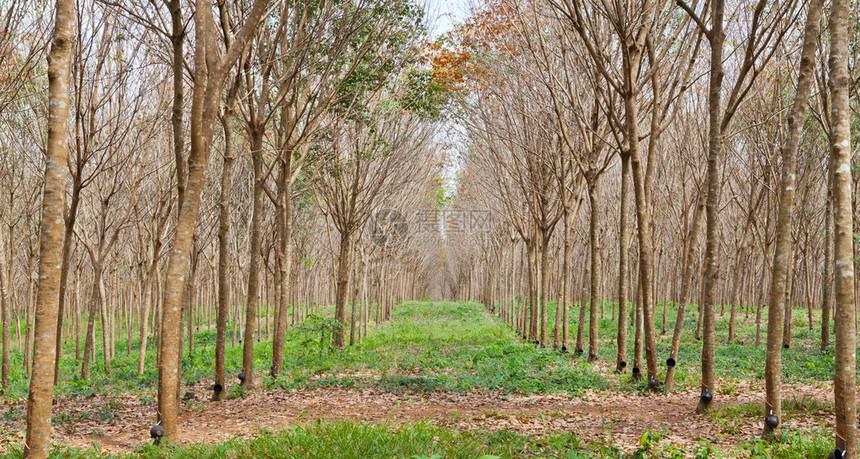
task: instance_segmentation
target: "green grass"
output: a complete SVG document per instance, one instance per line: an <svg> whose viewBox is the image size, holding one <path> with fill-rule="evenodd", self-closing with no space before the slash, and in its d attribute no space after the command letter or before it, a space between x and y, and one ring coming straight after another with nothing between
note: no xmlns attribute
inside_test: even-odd
<svg viewBox="0 0 860 459"><path fill-rule="evenodd" d="M113 455L101 453L96 449L81 450L55 445L50 457L63 458L129 457L152 458L240 458L263 457L294 458L413 458L417 459L454 458L474 458L555 457L578 458L592 457L574 435L561 433L538 438L504 430L492 432L487 430L465 431L435 426L427 422L398 425L392 424L372 424L348 421L306 423L281 430L262 430L252 439L235 439L215 445L161 446L145 446L128 455ZM6 453L5 457L21 457L20 449Z"/></svg>
<svg viewBox="0 0 860 459"><path fill-rule="evenodd" d="M251 439L237 438L216 444L144 446L128 454L105 454L97 448L82 450L55 444L50 457L74 459L82 458L236 458L259 457L298 458L398 458L421 459L473 458L482 459L511 458L561 458L580 459L596 457L626 459L653 458L769 458L802 459L810 457L825 457L831 448L832 438L824 429L810 432L785 431L777 442L758 440L745 441L728 452L720 452L709 442L703 441L690 449L684 449L665 440L666 432L645 431L640 437L637 450L627 454L617 448L611 436L598 438L586 443L572 434L560 432L542 436L533 436L506 430L491 431L483 429L468 431L438 426L425 422L402 424L381 423L375 424L347 421L324 422L318 421L280 430L261 430ZM18 447L0 456L6 458L20 458L23 452Z"/></svg>
<svg viewBox="0 0 860 459"><path fill-rule="evenodd" d="M482 459L515 458L558 458L581 459L597 457L631 459L655 457L677 458L690 457L704 458L718 457L713 449L703 444L691 452L662 441L665 434L647 431L641 436L639 449L632 454L625 454L612 444L610 437L587 445L573 434L561 432L542 436L531 436L507 430L490 431L482 430L464 431L423 422L397 425L388 423L372 424L349 421L302 423L288 429L259 431L254 439L235 439L214 445L160 446L146 445L129 454L115 455L100 452L96 449L80 450L56 445L51 454L53 458L205 458L240 458L259 457L298 458L398 458L421 459L473 458ZM16 458L21 457L21 449L7 452L3 457Z"/></svg>
<svg viewBox="0 0 860 459"><path fill-rule="evenodd" d="M461 391L495 391L518 394L564 393L579 394L587 388L641 390L641 384L628 383L629 377L601 373L583 357L525 344L503 321L488 314L485 306L472 302L407 302L394 308L392 320L372 329L364 341L341 352L330 347L331 310L287 332L284 370L276 381L265 375L271 362L271 342L257 342L254 361L264 387L286 389L308 387L371 387L394 392ZM304 423L285 430L257 432L256 439L235 439L222 444L140 449L127 457L402 457L406 458L489 457L721 457L706 441L688 452L664 441L665 432L644 432L635 455L625 455L610 436L584 441L564 432L535 437L509 431L464 431L422 423L398 424L372 424L353 421ZM113 394L136 393L141 404L153 405L156 379L153 343L147 355L147 370L141 377L136 375L136 338L130 355L125 355L125 341L117 342L117 356L108 375L102 366L100 348L87 382L73 376L80 369L69 348L61 362L62 375L57 390L59 396L105 395L106 402L77 413L55 412L55 425L67 430L80 421L111 423ZM721 380L717 394L734 394L743 383L757 383L763 372L765 351L763 343L755 346L754 314L747 318L739 311L736 343L725 344L728 312L718 320L717 373ZM802 322L795 324L793 348L783 352L783 382L825 383L832 378L833 353L818 351L817 329L809 332ZM823 457L832 445L831 435L823 429L806 432L784 429L777 443L749 440L728 451L726 457ZM695 306L690 308L685 319L675 383L680 389L698 386L701 343L693 337L696 324ZM208 386L212 378L215 332L205 329L196 334L193 357L185 351L182 369L183 381ZM721 423L724 434L729 435L759 418L762 408L757 402L725 407L711 414L711 421ZM833 408L829 403L808 396L784 400L784 417L801 419ZM600 323L600 359L612 362L615 354L615 324L609 304ZM13 386L4 394L8 397L23 397L27 390L19 352L13 355ZM231 346L228 338L227 368L232 377L241 366L242 345ZM98 448L82 451L57 446L52 457L101 457ZM668 353L675 308L668 307L668 333L657 338L661 360ZM24 411L12 407L2 413L3 421L23 422ZM226 390L233 396L243 396L233 377ZM555 304L550 302L549 333L551 337ZM658 306L656 322L660 331L663 306ZM632 358L633 328L629 328L629 350ZM9 450L10 457L20 457L20 450ZM572 307L569 316L575 319L579 308ZM575 340L576 324L571 325L571 338ZM805 317L805 312L797 309L794 317Z"/></svg>
<svg viewBox="0 0 860 459"><path fill-rule="evenodd" d="M716 327L717 334L715 372L723 384L717 388L718 394L730 395L739 384L763 380L766 354L765 342L766 338L767 308L762 308L760 343L755 342L756 328L754 307L746 317L745 308L738 308L736 315L735 342L727 345L728 335L729 307L721 316L721 306L715 306L717 316ZM831 383L835 364L832 348L832 335L830 349L820 351L820 310L814 310L813 330L809 330L806 322L807 312L805 308L793 308L792 347L782 352L782 379L785 384ZM695 339L697 316L697 305L687 305L675 374L675 387L680 390L699 387L701 375L701 341ZM618 313L611 303L606 303L604 316L599 319L599 343L598 358L604 361L614 362L617 349L616 343L617 327L613 313ZM665 361L669 354L677 310L674 305L668 303L666 319L667 327L666 333L662 335L663 307L662 302L655 307L657 337L658 369L662 375L666 372ZM579 305L570 306L570 348L575 347ZM633 367L634 328L628 320L628 370ZM551 341L556 303L548 302L548 335ZM584 360L588 350L588 327L587 322L584 334ZM619 387L625 390L638 390L638 384L627 384Z"/></svg>
<svg viewBox="0 0 860 459"><path fill-rule="evenodd" d="M157 381L156 354L156 342L151 336L148 343L143 375L137 375L138 352L140 341L136 329L131 342L131 352L127 353L128 343L124 333L116 335L114 358L111 362L111 372L106 372L104 365L100 322L97 322L94 361L89 364L89 377L86 381L79 378L81 361L75 357L74 339L67 341L60 361L58 382L55 388L55 396L60 398L72 396L84 397L95 394L120 393L149 393L155 389ZM214 327L208 330L204 323L197 323L194 338L194 354L189 354L185 335L183 341L182 382L196 383L214 377L214 347L216 334ZM0 393L8 399L26 398L30 380L24 370L23 353L13 350L10 355L10 385ZM227 369L234 376L238 374L242 359L241 334L236 337L237 346L230 346L233 323L228 323L226 362ZM266 370L271 364L271 342L260 342L255 351L255 367ZM81 349L85 339L81 336Z"/></svg>
<svg viewBox="0 0 860 459"><path fill-rule="evenodd" d="M543 393L581 393L584 389L608 387L605 380L588 365L571 357L529 345L516 338L501 320L487 314L484 306L473 302L407 302L394 309L391 321L370 329L367 338L357 345L338 352L331 349L330 342L331 307L323 311L324 317L311 317L306 323L290 328L286 336L284 366L281 374L274 382L268 375L272 353L272 341L260 341L255 344L255 369L264 387L296 388L307 387L375 387L390 391L483 390L528 394ZM131 354L126 355L126 340L119 340L110 373L104 370L99 338L94 362L90 366L90 377L86 381L79 378L80 362L74 358L74 350L68 346L60 363L60 377L54 393L60 398L121 393L151 395L157 384L154 340L150 340L143 375L137 376L137 350L140 342L134 337ZM215 330L201 326L195 336L195 352L189 355L186 344L183 351L182 383L209 387L214 374ZM3 393L8 399L26 398L29 381L23 370L23 360L20 353L12 353L11 386ZM228 376L228 394L239 381L235 378L242 365L242 348L239 340L231 347L229 336L225 359Z"/></svg>
<svg viewBox="0 0 860 459"><path fill-rule="evenodd" d="M811 432L785 431L777 442L758 440L745 441L726 453L716 450L710 442L703 441L690 449L685 449L664 440L667 432L644 431L640 438L637 451L625 453L616 446L611 436L592 439L588 444L570 433L559 432L542 436L533 436L506 430L490 431L484 429L465 431L423 422L403 424L382 423L376 424L348 421L325 422L317 421L279 430L261 430L251 439L237 438L216 444L144 446L131 453L115 455L101 452L98 448L82 450L55 444L50 457L74 459L81 458L236 458L259 457L298 458L398 458L421 459L473 458L484 459L507 458L616 458L623 459L692 457L698 459L728 457L801 459L811 457L825 457L831 448L832 437L823 429ZM6 458L20 458L23 452L18 447L0 456Z"/></svg>
<svg viewBox="0 0 860 459"><path fill-rule="evenodd" d="M328 457L349 458L411 458L416 456L424 458L442 457L449 458L555 456L577 457L579 452L579 441L571 435L558 435L546 440L540 440L506 431L494 432L483 431L467 432L421 423L399 426L388 424L370 424L351 422L301 424L290 429L267 433L253 440L237 440L214 446L194 446L187 448L179 448L168 452L168 457L185 458L250 457L316 458ZM148 448L140 452L145 457L163 457L163 452Z"/></svg>
<svg viewBox="0 0 860 459"><path fill-rule="evenodd" d="M606 387L605 381L587 365L567 356L520 342L500 319L486 315L483 305L475 303L442 302L407 302L394 309L391 321L378 327L361 343L340 353L315 353L296 348L288 349L285 366L290 372L278 382L283 386L316 385L355 387L373 386L396 391L460 390L486 390L526 394L559 392L578 393L585 389ZM376 373L375 377L353 376L358 372L367 370Z"/></svg>
<svg viewBox="0 0 860 459"><path fill-rule="evenodd" d="M822 429L818 429L811 432L807 431L787 430L781 431L780 438L776 441L768 441L757 439L742 443L735 448L738 457L761 459L768 459L772 458L789 459L826 458L834 448L833 433Z"/></svg>
<svg viewBox="0 0 860 459"><path fill-rule="evenodd" d="M444 302L409 302L395 307L391 321L374 328L363 342L342 352L332 352L320 333L329 319L290 328L287 333L284 371L275 383L266 376L271 363L271 341L259 341L255 348L255 367L265 384L286 388L314 386L373 387L398 391L455 390L495 390L520 393L581 392L584 388L609 388L613 379L600 375L582 363L585 359L534 348L513 337L510 328L497 318L487 316L485 307L476 303ZM74 356L72 342L67 345L60 363L60 376L56 391L58 397L111 393L153 393L157 379L154 339L149 341L145 373L139 377L136 373L138 338L132 338L131 354L126 354L126 341L119 337L111 372L105 372L102 361L101 339L97 339L97 349L88 380L79 380L80 362ZM728 311L717 319L716 372L722 381L717 394L731 394L738 384L763 378L765 351L763 342L755 345L755 314L738 310L735 344L726 344ZM834 359L832 351L819 351L818 322L812 332L805 327L806 310L794 309L793 348L783 351L783 381L788 384L832 381ZM699 385L701 342L694 339L697 315L695 304L687 308L676 370L676 388L693 388ZM195 350L192 356L184 347L182 378L185 383L208 385L213 377L215 331L200 324L195 335ZM614 361L616 328L612 304L607 303L604 316L599 321L600 348L597 356L604 361ZM29 382L23 370L23 358L21 352L12 352L10 386L2 394L13 400L26 397ZM661 364L668 355L676 309L671 303L667 309L667 334L660 334L663 306L655 307L658 336L657 346L661 373L666 369ZM232 347L228 336L226 359L229 384L237 383L234 377L241 367L242 351L240 340ZM571 348L576 334L578 305L571 308ZM628 367L632 369L633 328L628 326ZM550 301L548 335L553 335L555 302ZM619 386L625 390L638 390L636 383ZM330 307L322 310L325 319L334 315ZM767 313L765 308L761 322L765 325Z"/></svg>
<svg viewBox="0 0 860 459"><path fill-rule="evenodd" d="M760 425L763 420L764 404L760 401L728 405L709 413L711 420L721 426L722 433L728 435L737 435L743 427L751 424ZM792 419L809 420L812 416L834 411L831 402L807 395L789 397L783 400L782 407L783 412L782 416L784 420Z"/></svg>

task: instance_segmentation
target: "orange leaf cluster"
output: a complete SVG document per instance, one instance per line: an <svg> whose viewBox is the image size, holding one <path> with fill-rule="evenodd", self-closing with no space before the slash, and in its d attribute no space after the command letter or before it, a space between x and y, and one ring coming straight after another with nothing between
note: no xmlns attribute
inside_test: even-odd
<svg viewBox="0 0 860 459"><path fill-rule="evenodd" d="M468 51L462 50L448 50L437 45L433 45L437 47L431 58L431 63L433 70L433 83L443 90L457 90L461 89L464 82L468 64L472 57Z"/></svg>

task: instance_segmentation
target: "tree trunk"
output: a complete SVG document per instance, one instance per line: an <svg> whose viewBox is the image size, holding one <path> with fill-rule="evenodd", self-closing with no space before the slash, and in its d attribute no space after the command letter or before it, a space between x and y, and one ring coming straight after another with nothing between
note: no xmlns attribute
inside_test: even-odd
<svg viewBox="0 0 860 459"><path fill-rule="evenodd" d="M367 323L369 320L370 303L369 298L368 282L369 260L365 260L363 264L363 295L364 301L362 301L362 307L361 324L359 336L359 343L367 334Z"/></svg>
<svg viewBox="0 0 860 459"><path fill-rule="evenodd" d="M834 326L835 336L835 375L834 380L836 427L836 448L844 452L843 457L854 459L858 457L856 406L856 331L853 256L853 228L851 194L852 188L851 134L850 119L848 58L849 60L848 34L849 0L833 0L829 25L831 41L830 55L828 63L831 82L831 150L833 170L833 195L835 235L834 256L836 261Z"/></svg>
<svg viewBox="0 0 860 459"><path fill-rule="evenodd" d="M156 250L148 270L145 274L146 278L143 289L143 300L140 306L140 338L137 373L139 377L144 374L145 364L148 341L148 326L150 313L153 308L151 308L154 298L152 293L153 289L153 278L158 267L158 255Z"/></svg>
<svg viewBox="0 0 860 459"><path fill-rule="evenodd" d="M588 361L592 362L597 360L598 342L598 317L597 302L600 297L599 286L600 288L600 261L599 218L598 199L599 187L598 178L595 171L590 171L586 176L588 186L588 192L591 211L589 232L590 236L590 256L591 264L590 273L589 306L589 346Z"/></svg>
<svg viewBox="0 0 860 459"><path fill-rule="evenodd" d="M824 246L824 262L822 284L821 327L821 342L820 347L822 351L829 347L830 337L830 329L833 283L833 215L832 182L833 175L832 170L832 157L828 161L828 184L826 196L825 211L824 217L825 221L823 242Z"/></svg>
<svg viewBox="0 0 860 459"><path fill-rule="evenodd" d="M349 275L349 257L351 246L351 234L347 231L341 231L336 282L336 292L335 319L341 324L335 331L333 339L333 345L339 349L343 349L345 345L344 333L344 329L347 325L347 315L346 304Z"/></svg>
<svg viewBox="0 0 860 459"><path fill-rule="evenodd" d="M784 317L782 331L782 341L784 349L789 349L792 343L791 339L793 314L793 308L794 300L793 293L795 285L796 275L796 264L794 258L794 251L792 247L794 241L790 241L789 253L788 258L789 260L787 268L786 278L784 282L785 292L783 302Z"/></svg>
<svg viewBox="0 0 860 459"><path fill-rule="evenodd" d="M75 359L78 360L81 358L80 340L80 326L81 318L80 295L80 282L76 282L80 277L80 271L76 270L75 280L76 278L73 300L75 313ZM34 282L31 282L30 291L30 297L32 303L34 296L32 291Z"/></svg>
<svg viewBox="0 0 860 459"><path fill-rule="evenodd" d="M536 290L539 283L539 274L537 271L535 239L531 238L526 244L528 259L526 268L529 274L528 281L528 287L529 291L528 298L528 341L534 343L538 343L538 322Z"/></svg>
<svg viewBox="0 0 860 459"><path fill-rule="evenodd" d="M569 352L569 336L568 332L569 324L569 303L573 302L570 261L574 222L576 220L582 200L577 196L577 205L572 213L570 210L564 217L564 222L565 226L563 246L562 287L561 304L561 335L560 339L562 352ZM511 254L511 266L513 266L514 251L512 249ZM581 193L581 188L577 188L577 193ZM559 328L558 321L555 328Z"/></svg>
<svg viewBox="0 0 860 459"><path fill-rule="evenodd" d="M230 194L232 190L232 173L234 158L231 120L229 114L225 114L221 119L224 135L224 160L222 168L221 185L219 204L218 255L218 272L217 276L218 288L218 302L216 318L215 376L215 382L213 393L213 400L220 401L223 397L226 387L226 376L225 363L227 318L230 299L229 278L229 255L230 209Z"/></svg>
<svg viewBox="0 0 860 459"><path fill-rule="evenodd" d="M278 251L279 255L280 283L278 304L279 305L273 341L273 377L280 373L282 368L285 335L288 316L289 290L289 283L292 269L292 228L291 195L292 191L290 183L289 175L291 158L287 154L282 171L281 185L279 190L278 223L282 228L280 234Z"/></svg>
<svg viewBox="0 0 860 459"><path fill-rule="evenodd" d="M720 189L719 168L722 147L721 116L721 96L723 73L723 46L725 35L723 30L724 12L724 0L714 0L712 4L712 24L709 36L711 47L711 60L709 90L709 130L707 168L705 263L703 278L703 296L701 304L703 326L701 394L696 412L707 412L714 397L715 389L714 363L715 355L715 321L713 308L716 298L716 290L718 283L718 218Z"/></svg>
<svg viewBox="0 0 860 459"><path fill-rule="evenodd" d="M736 310L740 295L741 287L740 285L744 268L743 262L746 250L746 235L744 232L742 247L738 249L736 253L734 274L732 282L730 301L730 313L728 331L727 344L734 344L735 334Z"/></svg>
<svg viewBox="0 0 860 459"><path fill-rule="evenodd" d="M99 274L99 283L94 287L98 289L98 305L102 323L103 358L104 370L105 374L110 374L110 362L112 358L112 352L113 342L111 338L111 332L113 328L113 322L110 317L109 308L114 305L108 303L104 283L103 275ZM100 262L97 269L102 270L102 262Z"/></svg>
<svg viewBox="0 0 860 459"><path fill-rule="evenodd" d="M628 213L630 157L628 153L621 156L622 166L619 230L619 266L618 289L618 307L616 372L621 373L626 372L627 334L627 310L628 297L627 284L629 268L628 245Z"/></svg>
<svg viewBox="0 0 860 459"><path fill-rule="evenodd" d="M650 204L647 197L646 177L644 177L639 150L638 104L636 100L636 94L632 87L627 87L624 95L625 117L625 139L630 149L631 167L635 195L638 232L639 256L638 264L641 289L640 296L641 320L643 325L645 354L648 376L647 380L649 388L656 389L657 383L656 334L654 316L654 301L652 291L653 253L651 227ZM624 64L628 66L632 64L628 62Z"/></svg>
<svg viewBox="0 0 860 459"><path fill-rule="evenodd" d="M35 312L33 373L30 383L27 407L27 427L24 457L37 459L46 458L50 450L51 418L56 340L57 309L59 298L59 278L62 255L63 216L68 157L69 81L71 51L74 42L75 26L75 2L71 0L56 0L54 31L48 56L49 101L48 106L48 125L40 239L39 283Z"/></svg>
<svg viewBox="0 0 860 459"><path fill-rule="evenodd" d="M586 322L585 318L586 310L586 301L584 289L585 289L585 277L588 276L588 270L584 270L583 277L580 282L581 289L579 296L579 307L576 342L574 355L578 356L583 353L583 341L584 327Z"/></svg>
<svg viewBox="0 0 860 459"><path fill-rule="evenodd" d="M101 270L96 268L94 271L94 277L91 289L90 298L87 309L88 317L83 356L81 370L81 379L87 380L89 373L89 364L94 354L94 333L95 319L99 306L99 285L101 281Z"/></svg>
<svg viewBox="0 0 860 459"><path fill-rule="evenodd" d="M567 282L568 262L567 258L568 254L569 246L567 231L568 224L565 222L565 230L562 255L561 254L562 265L560 274L561 278L561 285L559 291L560 297L557 302L555 310L555 314L553 332L553 349L558 349L562 348L561 339L562 320L563 314L562 310L566 307L567 295ZM506 317L506 310L507 302L505 298L500 301L501 308L500 315L504 320ZM500 282L504 282L505 278L505 271L509 265L505 262L501 268L502 272L500 278ZM563 217L567 222L567 215Z"/></svg>
<svg viewBox="0 0 860 459"><path fill-rule="evenodd" d="M250 259L249 264L248 284L246 303L246 316L244 332L243 353L243 369L245 377L241 384L247 388L253 388L255 384L254 367L254 336L259 298L259 278L261 251L261 229L264 179L263 162L263 132L255 131L252 136L252 157L254 173L254 181L249 248Z"/></svg>
<svg viewBox="0 0 860 459"><path fill-rule="evenodd" d="M541 308L540 317L540 346L545 349L547 342L547 318L548 301L547 301L549 285L548 283L549 279L548 256L550 240L546 230L542 230L538 232L541 236L540 259L540 279L538 299Z"/></svg>
<svg viewBox="0 0 860 459"><path fill-rule="evenodd" d="M565 272L565 276L566 284L565 291L569 298L564 302L562 322L562 352L569 352L569 327L570 323L569 316L571 304L573 303L574 297L572 290L573 286L571 271L569 265ZM572 230L567 241L569 247L571 244L570 240L572 237ZM570 255L569 254L565 256L566 263Z"/></svg>
<svg viewBox="0 0 860 459"><path fill-rule="evenodd" d="M356 331L357 309L357 304L359 296L360 285L358 281L358 276L359 270L358 261L355 261L355 264L351 279L352 287L350 323L349 342L349 346L354 346L356 342Z"/></svg>
<svg viewBox="0 0 860 459"><path fill-rule="evenodd" d="M633 379L637 380L641 379L643 340L643 324L642 301L642 287L641 282L638 278L635 284L636 293L634 305L634 366L632 371L633 375Z"/></svg>
<svg viewBox="0 0 860 459"><path fill-rule="evenodd" d="M776 232L776 244L773 258L772 273L768 306L767 350L765 366L766 397L765 404L765 417L774 416L777 420L781 420L781 334L785 309L787 305L785 295L787 283L787 276L793 263L791 240L794 191L796 184L795 172L796 168L796 155L812 80L819 28L820 16L823 0L813 0L809 8L805 30L796 94L787 121L787 135L785 144L782 150L782 172ZM763 435L771 437L776 426L764 421L763 428Z"/></svg>
<svg viewBox="0 0 860 459"><path fill-rule="evenodd" d="M162 308L159 373L158 407L165 437L174 443L177 439L177 417L178 405L176 395L179 388L179 369L177 365L181 350L179 346L181 333L180 309L194 230L200 210L201 196L204 188L217 105L227 72L244 50L248 37L257 26L266 6L266 0L254 0L251 10L234 43L220 61L215 55L216 51L211 5L205 2L198 4L194 17L196 38L194 91L190 115L191 144L185 193L180 205L175 237L168 264ZM182 69L181 65L172 69L181 75ZM179 5L178 0L171 0L171 5Z"/></svg>
<svg viewBox="0 0 860 459"><path fill-rule="evenodd" d="M12 305L10 299L10 295L13 290L11 273L8 273L6 256L2 246L0 246L0 302L2 302L2 363L0 373L0 383L4 389L8 389L10 365L10 350L11 345L9 329L11 324L11 313ZM29 334L27 332L25 348L29 350ZM29 319L27 321L27 329L31 330ZM10 233L10 248L13 245ZM29 316L29 307L26 316ZM25 350L25 361L27 359Z"/></svg>

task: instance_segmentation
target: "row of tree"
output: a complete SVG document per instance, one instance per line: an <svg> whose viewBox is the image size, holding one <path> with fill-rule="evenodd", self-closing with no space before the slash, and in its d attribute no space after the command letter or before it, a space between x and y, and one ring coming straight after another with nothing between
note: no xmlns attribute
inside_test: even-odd
<svg viewBox="0 0 860 459"><path fill-rule="evenodd" d="M3 183L0 280L2 286L3 384L8 384L11 348L21 350L30 378L25 456L48 457L52 394L59 370L63 349L73 344L82 379L88 379L99 345L103 356L95 371L107 372L124 338L126 353L138 352L138 375L158 366L157 421L168 440L176 441L182 348L192 355L197 328L215 327L214 398L219 400L227 386L225 355L228 339L243 346L242 385L253 388L262 371L254 366L254 348L260 338L272 340L271 378L281 373L286 329L329 304L335 307L334 345L341 348L362 339L369 322L385 321L397 300L421 296L435 274L432 247L439 247L439 231L420 233L405 231L418 209L436 210L440 202L441 149L433 135L445 97L428 63L427 26L421 6L410 0L321 1L263 0L202 2L162 1L56 0L56 4L14 1L3 7L0 41L3 147L0 177Z"/></svg>
<svg viewBox="0 0 860 459"><path fill-rule="evenodd" d="M616 371L628 371L628 319L635 328L633 374L642 369L649 387L671 389L687 305L698 304L697 336L702 338L702 380L698 411L708 410L716 392L714 370L717 314L728 309L728 342L734 343L738 311L752 304L760 330L763 307L767 312L765 434L771 436L781 417L781 350L791 346L791 305L808 309L807 325L820 327L820 348L829 347L831 315L835 326L836 448L857 458L855 399L856 261L852 229L858 217L850 123L858 106L856 76L848 71L857 56L845 32L855 19L846 2L835 0L825 10L823 1L695 1L500 0L489 2L441 44L438 60L447 84L459 93L457 115L464 125L465 145L455 207L490 210L495 218L492 234L461 234L447 273L449 289L461 297L477 297L504 316L528 341L569 350L569 324L578 325L573 351L599 359L598 323L609 303L617 323ZM666 372L661 379L656 343L658 305L663 307L663 332L674 325ZM571 302L583 304L576 323L567 316ZM665 323L669 305L677 310L675 324ZM556 327L548 328L548 314L554 314Z"/></svg>

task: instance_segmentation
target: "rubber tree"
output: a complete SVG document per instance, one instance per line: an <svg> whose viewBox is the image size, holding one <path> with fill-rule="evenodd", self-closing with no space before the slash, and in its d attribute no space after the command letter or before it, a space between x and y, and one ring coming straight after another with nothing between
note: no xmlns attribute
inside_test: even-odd
<svg viewBox="0 0 860 459"><path fill-rule="evenodd" d="M191 251L193 235L200 209L202 192L205 185L214 123L217 117L222 88L228 73L243 52L250 37L254 33L267 6L268 0L255 0L231 47L221 56L216 40L211 4L204 2L197 4L194 23L196 39L194 53L194 90L190 115L190 142L191 148L188 159L188 175L185 189L181 200L175 238L170 253L165 281L161 323L158 401L158 411L165 438L174 443L178 438L177 425L181 331L180 310Z"/></svg>
<svg viewBox="0 0 860 459"><path fill-rule="evenodd" d="M286 328L289 317L289 304L293 266L293 200L301 191L294 188L300 177L304 183L313 183L318 169L307 167L314 158L311 146L333 104L338 103L345 87L362 78L357 74L364 70L359 64L371 54L377 43L391 32L383 25L370 34L364 34L369 23L377 19L387 24L386 16L376 16L374 8L352 8L349 3L327 2L320 6L305 2L292 2L284 5L281 21L288 23L277 36L280 49L273 71L278 94L275 98L279 105L273 125L275 141L275 190L266 187L264 191L276 209L275 218L277 239L276 250L278 293L274 331L271 376L276 377L282 371ZM329 26L333 23L339 24L333 31ZM327 42L325 47L317 46L321 42Z"/></svg>
<svg viewBox="0 0 860 459"><path fill-rule="evenodd" d="M386 110L381 99L370 99L375 103L366 106L370 114L361 119L335 118L330 126L330 140L324 145L325 159L318 165L322 168L315 188L318 205L331 220L337 233L337 241L333 244L336 255L335 288L335 319L342 325L333 331L333 346L342 349L346 344L345 329L349 324L347 320L347 300L352 248L361 229L372 215L380 199L406 186L425 167L407 152L423 150L428 140L428 132L420 119L403 112L395 114Z"/></svg>
<svg viewBox="0 0 860 459"><path fill-rule="evenodd" d="M849 100L850 76L848 70L849 53L848 38L849 0L833 0L828 27L830 34L830 53L828 62L831 106L830 115L831 128L832 194L833 198L835 279L834 330L835 363L834 386L836 422L836 449L842 452L841 457L853 459L858 458L856 403L856 329L854 275L853 226L851 194L852 190L851 110Z"/></svg>
<svg viewBox="0 0 860 459"><path fill-rule="evenodd" d="M40 237L39 279L35 311L35 338L32 376L30 382L27 409L27 424L24 457L38 459L47 458L50 450L52 400L54 385L54 360L56 356L56 330L59 296L59 283L62 255L66 177L68 172L68 124L70 109L70 95L69 84L71 55L75 34L75 2L71 0L57 0L55 4L53 33L48 54L48 123Z"/></svg>
<svg viewBox="0 0 860 459"><path fill-rule="evenodd" d="M783 321L786 305L785 298L787 274L791 262L792 221L794 210L794 194L796 186L796 156L806 109L808 103L815 66L815 54L817 49L823 0L812 0L809 4L803 38L798 79L794 99L788 115L786 140L782 148L782 173L779 197L779 207L776 225L776 244L773 257L772 272L768 304L767 353L765 365L766 398L765 403L765 420L762 435L773 437L774 430L781 421L782 414L781 405L782 367L781 362Z"/></svg>
<svg viewBox="0 0 860 459"><path fill-rule="evenodd" d="M672 119L674 111L668 109L674 104L666 104L661 111L661 86L656 75L666 62L669 45L687 29L687 21L667 21L670 2L649 0L634 2L597 3L578 0L552 1L554 7L574 31L588 58L588 63L605 83L608 100L620 99L623 115L615 115L615 108L604 110L615 133L616 150L622 155L629 155L630 171L634 193L637 226L639 290L649 387L654 389L657 385L656 334L654 324L653 272L654 256L652 220L651 186L659 134ZM640 127L640 96L647 83L651 84L653 92L651 112L651 133ZM687 80L693 61L678 68L687 70L672 73ZM698 47L697 40L690 40L677 56L683 56L691 50L688 46ZM646 133L650 139L644 151L640 144ZM614 48L618 50L616 55L610 57L605 50ZM659 43L653 43L651 36L661 36ZM682 92L688 85L684 83L676 86ZM671 101L676 94L670 94L665 99ZM614 107L615 103L605 102L606 107Z"/></svg>
<svg viewBox="0 0 860 459"><path fill-rule="evenodd" d="M215 373L215 379L213 387L213 399L219 401L224 397L226 382L225 356L226 352L226 332L228 311L230 302L229 271L230 252L229 248L230 220L230 196L233 185L233 166L235 159L233 129L232 124L233 108L228 95L228 101L220 117L224 139L223 158L218 206L219 212L218 235L218 267L217 282L218 286L216 318Z"/></svg>
<svg viewBox="0 0 860 459"><path fill-rule="evenodd" d="M721 188L720 171L723 154L724 136L738 108L764 67L774 55L777 45L788 30L783 19L791 16L797 7L797 1L789 1L771 5L767 0L760 0L749 10L751 15L745 30L742 61L733 75L735 79L728 92L729 96L724 104L722 97L724 90L725 0L714 0L710 2L710 10L703 8L701 12L696 12L697 2L690 5L682 0L677 0L677 4L693 19L710 46L710 65L708 77L708 130L705 217L705 250L700 307L702 311L702 373L701 388L697 412L707 411L714 398L715 388L714 366L715 362L716 322L713 307L716 301L719 270L719 208ZM736 15L732 15L737 20L741 19Z"/></svg>
<svg viewBox="0 0 860 459"><path fill-rule="evenodd" d="M254 387L256 379L254 368L254 337L260 297L262 234L262 220L264 211L264 193L268 191L266 181L270 171L266 163L264 143L270 124L281 105L271 100L280 101L296 88L282 83L288 77L278 78L275 68L282 55L288 55L292 52L301 52L301 49L291 50L285 49L283 37L293 24L289 20L292 9L285 5L281 8L277 27L264 27L251 42L248 57L243 59L239 102L243 123L249 141L252 167L254 173L249 234L249 268L248 272L242 370L244 374L242 385L247 388ZM226 3L220 5L221 16L228 16ZM308 7L303 5L297 5L299 12Z"/></svg>

